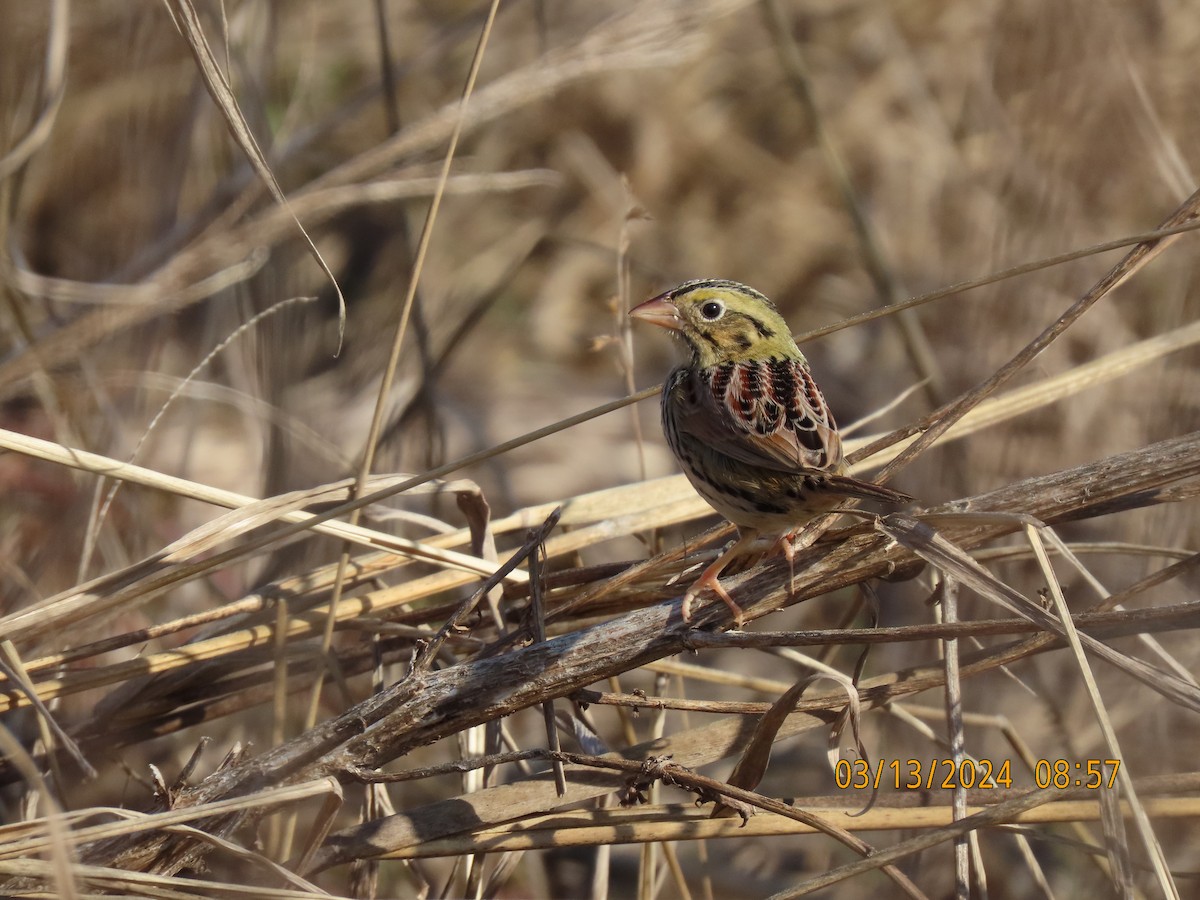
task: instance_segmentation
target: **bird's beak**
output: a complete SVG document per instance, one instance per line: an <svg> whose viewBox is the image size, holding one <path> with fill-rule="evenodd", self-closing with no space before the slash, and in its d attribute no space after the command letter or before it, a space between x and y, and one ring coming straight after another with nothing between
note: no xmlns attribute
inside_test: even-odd
<svg viewBox="0 0 1200 900"><path fill-rule="evenodd" d="M670 330L679 330L682 325L677 309L673 303L666 299L667 295L662 294L640 304L628 312L630 316Z"/></svg>

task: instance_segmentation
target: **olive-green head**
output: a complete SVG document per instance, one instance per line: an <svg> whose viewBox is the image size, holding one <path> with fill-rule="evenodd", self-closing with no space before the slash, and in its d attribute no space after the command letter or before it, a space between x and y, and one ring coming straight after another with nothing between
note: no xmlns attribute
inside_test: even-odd
<svg viewBox="0 0 1200 900"><path fill-rule="evenodd" d="M702 279L688 282L642 303L630 311L631 316L674 331L687 342L692 352L694 365L704 368L727 362L803 357L792 337L786 322L768 298L752 288L734 281L715 279Z"/></svg>

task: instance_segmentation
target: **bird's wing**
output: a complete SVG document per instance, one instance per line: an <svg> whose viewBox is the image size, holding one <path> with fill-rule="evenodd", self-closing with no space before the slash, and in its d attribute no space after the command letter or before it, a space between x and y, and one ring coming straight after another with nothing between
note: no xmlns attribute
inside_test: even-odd
<svg viewBox="0 0 1200 900"><path fill-rule="evenodd" d="M842 464L842 449L835 422L803 359L776 358L768 360L725 363L702 370L680 370L678 379L672 379L672 402L676 403L677 426L720 453L748 464L788 473L817 470L837 472Z"/></svg>

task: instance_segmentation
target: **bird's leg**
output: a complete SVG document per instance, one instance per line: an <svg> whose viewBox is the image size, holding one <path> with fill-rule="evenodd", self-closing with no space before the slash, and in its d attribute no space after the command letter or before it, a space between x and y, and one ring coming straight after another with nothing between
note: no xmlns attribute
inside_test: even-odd
<svg viewBox="0 0 1200 900"><path fill-rule="evenodd" d="M770 552L781 551L787 560L789 568L789 596L794 596L795 559L798 552L811 546L819 536L823 529L819 528L809 528L805 526L799 526L782 534Z"/></svg>
<svg viewBox="0 0 1200 900"><path fill-rule="evenodd" d="M705 570L686 592L682 603L681 616L685 622L691 622L691 603L704 587L711 589L727 606L733 615L735 625L740 629L744 622L744 615L742 610L732 599L720 583L718 577L729 564L739 555L743 548L757 538L757 531L748 529L739 529L739 536L736 542L710 565Z"/></svg>
<svg viewBox="0 0 1200 900"><path fill-rule="evenodd" d="M787 561L789 569L789 598L794 597L794 583L795 569L794 562L797 551L792 539L795 532L785 532L780 538L780 542L783 553Z"/></svg>
<svg viewBox="0 0 1200 900"><path fill-rule="evenodd" d="M789 564L789 586L794 577L794 561L798 550L793 543L799 529L792 530L782 533L776 541L767 552L767 557L779 551L783 554Z"/></svg>

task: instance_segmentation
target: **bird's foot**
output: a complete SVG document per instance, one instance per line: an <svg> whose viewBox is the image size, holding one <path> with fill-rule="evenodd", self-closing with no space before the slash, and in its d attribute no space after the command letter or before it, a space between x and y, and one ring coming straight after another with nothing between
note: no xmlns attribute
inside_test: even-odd
<svg viewBox="0 0 1200 900"><path fill-rule="evenodd" d="M706 588L710 589L726 604L733 616L735 627L741 629L745 620L744 612L732 599L719 581L719 576L728 565L739 556L746 546L752 543L757 536L757 532L749 529L740 529L738 539L713 562L704 571L688 590L684 597L681 610L681 616L685 622L691 622L691 604L701 591Z"/></svg>
<svg viewBox="0 0 1200 900"><path fill-rule="evenodd" d="M720 583L716 573L712 571L715 565L708 568L691 586L684 596L681 611L682 618L686 623L691 621L691 604L703 589L708 588L714 593L726 604L733 616L735 627L740 630L744 623L744 612L730 596Z"/></svg>
<svg viewBox="0 0 1200 900"><path fill-rule="evenodd" d="M789 572L789 594L794 596L795 559L799 552L813 545L823 532L824 528L815 528L805 525L794 529L781 535L770 552L782 552L788 562Z"/></svg>
<svg viewBox="0 0 1200 900"><path fill-rule="evenodd" d="M781 552L787 560L789 571L788 583L790 596L794 595L795 558L797 553L797 549L793 542L797 532L793 530L782 534L768 552L770 554Z"/></svg>

